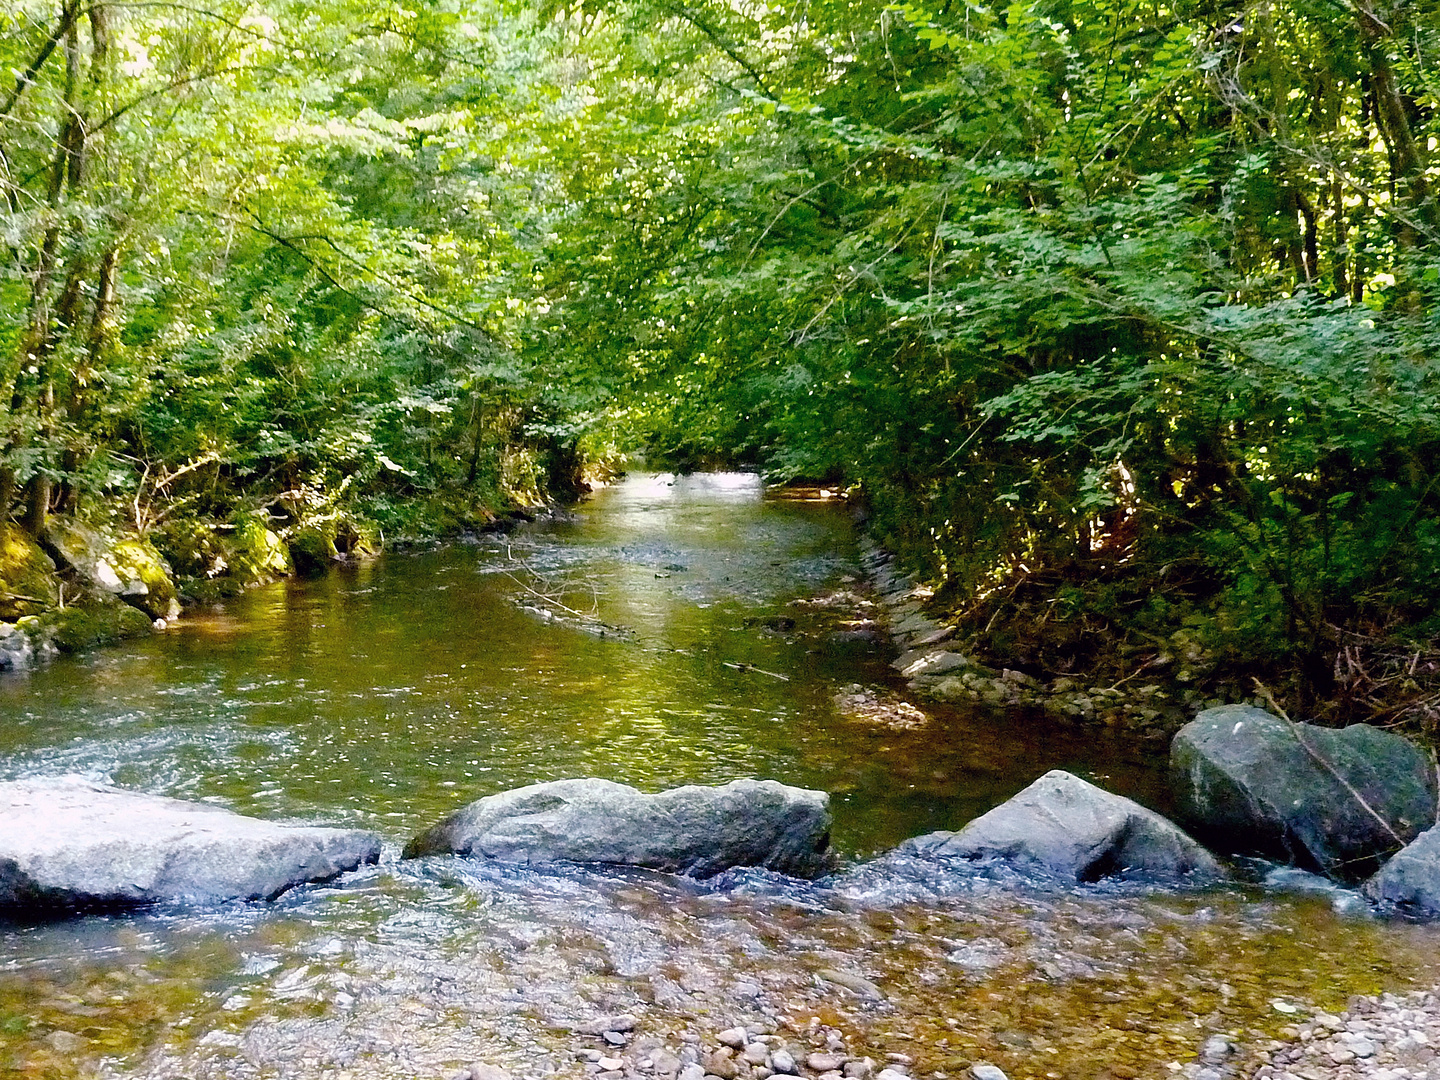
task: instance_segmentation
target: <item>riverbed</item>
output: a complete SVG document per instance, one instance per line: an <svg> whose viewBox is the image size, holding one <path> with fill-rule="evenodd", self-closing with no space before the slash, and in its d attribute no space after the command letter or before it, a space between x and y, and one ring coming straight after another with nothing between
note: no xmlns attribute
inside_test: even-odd
<svg viewBox="0 0 1440 1080"><path fill-rule="evenodd" d="M836 849L851 866L915 833L959 826L1057 766L1165 810L1164 762L1126 742L1025 715L923 706L924 719L897 727L841 713L836 690L856 683L896 693L888 648L838 633L831 613L792 601L865 589L852 525L843 503L769 497L753 475L637 476L598 492L565 518L470 542L385 557L311 581L287 581L187 616L161 635L0 682L0 778L73 773L270 818L364 826L388 841L381 864L268 903L0 928L0 1071L39 1077L443 1078L480 1059L524 1077L583 1077L586 1042L571 1029L606 1013L635 1013L644 1032L675 1040L740 1023L795 1033L829 1025L859 1051L905 1054L916 1077L954 1076L983 1059L1018 1077L1170 1076L1216 1031L1258 1042L1291 1020L1293 1003L1339 1009L1349 995L1432 984L1440 973L1436 927L1373 919L1346 893L1237 887L1187 893L1108 884L1066 889L996 871L936 878L848 877L840 889L745 872L702 883L637 872L504 868L448 859L397 860L404 840L463 803L519 784L597 775L649 790L755 775L831 792ZM818 974L837 970L875 984L879 1001Z"/></svg>

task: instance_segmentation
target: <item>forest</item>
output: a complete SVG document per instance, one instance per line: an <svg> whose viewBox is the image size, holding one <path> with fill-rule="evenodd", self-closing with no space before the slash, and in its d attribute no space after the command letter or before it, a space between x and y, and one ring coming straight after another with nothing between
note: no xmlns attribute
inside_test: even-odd
<svg viewBox="0 0 1440 1080"><path fill-rule="evenodd" d="M1026 3L664 0L523 4L502 0L123 0L0 2L0 184L4 197L0 285L0 512L10 533L42 539L58 520L82 520L151 543L183 579L213 578L253 536L311 537L323 556L484 527L505 510L568 497L635 462L680 470L738 466L846 492L874 535L928 582L976 652L1037 673L1160 671L1170 652L1197 650L1228 679L1306 716L1440 724L1440 318L1440 213L1436 203L1440 26L1436 0L1035 0Z"/></svg>

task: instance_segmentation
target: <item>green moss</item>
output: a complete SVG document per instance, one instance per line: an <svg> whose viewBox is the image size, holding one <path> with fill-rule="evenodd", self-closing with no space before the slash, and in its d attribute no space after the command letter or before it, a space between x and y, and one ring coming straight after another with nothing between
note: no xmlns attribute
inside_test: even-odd
<svg viewBox="0 0 1440 1080"><path fill-rule="evenodd" d="M50 624L50 636L57 648L64 652L79 652L144 636L152 631L151 620L145 613L127 604L115 603L70 607L52 612L46 621Z"/></svg>
<svg viewBox="0 0 1440 1080"><path fill-rule="evenodd" d="M58 582L55 576L55 564L35 542L21 530L8 524L0 524L0 618L13 619L47 610L57 603Z"/></svg>
<svg viewBox="0 0 1440 1080"><path fill-rule="evenodd" d="M290 559L297 573L303 576L318 576L324 573L339 556L333 531L324 527L312 525L299 527L292 532L288 540Z"/></svg>

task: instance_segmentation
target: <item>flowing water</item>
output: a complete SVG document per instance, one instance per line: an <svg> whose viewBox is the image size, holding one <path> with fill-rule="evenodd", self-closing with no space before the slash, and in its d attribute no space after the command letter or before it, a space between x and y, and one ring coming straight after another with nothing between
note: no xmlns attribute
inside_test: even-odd
<svg viewBox="0 0 1440 1080"><path fill-rule="evenodd" d="M398 849L411 835L473 798L537 781L590 774L650 789L755 776L831 791L836 848L853 864L918 832L958 826L1058 766L1164 810L1163 764L1117 740L1050 727L1037 718L927 708L928 721L893 727L840 713L835 691L851 683L892 687L886 650L834 638L834 616L789 601L863 587L848 516L834 504L767 499L753 476L639 476L597 493L569 520L257 590L133 646L66 661L0 685L0 778L74 773L272 818L370 827L388 841L381 865L267 903L0 927L0 1071L30 1076L440 1078L479 1058L526 1077L583 1075L573 1026L608 1012L639 1012L643 1030L667 1038L748 1022L802 1032L820 1022L845 1032L853 1047L908 1053L919 1077L954 1076L983 1058L1019 1077L1167 1076L1213 1031L1266 1033L1286 1021L1274 1000L1338 1007L1348 995L1436 980L1436 928L1368 919L1347 894L1244 888L1178 894L1130 885L1061 888L1001 872L859 872L815 886L748 871L702 883L639 872L501 867L445 858L399 862ZM876 1002L825 979L822 970L862 976L882 989Z"/></svg>

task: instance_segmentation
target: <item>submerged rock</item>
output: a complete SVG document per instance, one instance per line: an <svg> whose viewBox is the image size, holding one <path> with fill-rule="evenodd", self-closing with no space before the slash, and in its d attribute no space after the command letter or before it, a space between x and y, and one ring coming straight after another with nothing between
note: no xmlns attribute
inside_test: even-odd
<svg viewBox="0 0 1440 1080"><path fill-rule="evenodd" d="M538 784L494 795L470 804L411 841L403 853L406 858L447 852L518 863L579 862L633 865L705 878L731 867L761 867L800 877L815 877L829 869L829 815L827 794L783 785L775 781L737 780L719 787L686 786L651 795L612 781L588 778Z"/></svg>
<svg viewBox="0 0 1440 1080"><path fill-rule="evenodd" d="M900 853L926 857L977 859L992 858L1040 865L1051 872L1085 882L1126 873L1171 877L1212 878L1223 876L1223 870L1208 852L1167 819L1122 796L1115 795L1061 770L1051 770L1007 802L971 822L959 832L937 832L906 841L899 848Z"/></svg>
<svg viewBox="0 0 1440 1080"><path fill-rule="evenodd" d="M269 899L300 883L327 879L379 858L380 842L373 834L355 830L279 824L243 816L221 808L135 792L70 777L0 783L0 910L63 911L134 907L157 902Z"/></svg>
<svg viewBox="0 0 1440 1080"><path fill-rule="evenodd" d="M1337 730L1292 723L1250 706L1226 706L1206 710L1177 734L1171 747L1171 770L1180 816L1197 834L1224 850L1281 859L1351 884L1372 875L1385 858L1413 840L1436 820L1436 780L1430 761L1418 747L1399 736L1361 723Z"/></svg>

